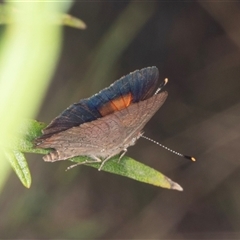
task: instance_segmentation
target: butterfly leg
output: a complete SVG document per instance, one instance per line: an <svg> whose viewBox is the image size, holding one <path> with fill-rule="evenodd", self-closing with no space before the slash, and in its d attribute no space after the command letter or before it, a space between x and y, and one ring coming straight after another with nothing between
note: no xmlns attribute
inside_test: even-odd
<svg viewBox="0 0 240 240"><path fill-rule="evenodd" d="M102 171L101 170L105 163L109 160L114 156L116 155L112 155L103 160L98 170L98 171ZM123 149L123 151L120 156L118 162L119 163L121 159L125 154L127 151L127 149Z"/></svg>
<svg viewBox="0 0 240 240"><path fill-rule="evenodd" d="M98 167L98 171L102 171L101 170L103 166L106 162L107 161L113 156L109 157L103 160L99 168Z"/></svg>
<svg viewBox="0 0 240 240"><path fill-rule="evenodd" d="M116 155L112 155L108 157L103 160L98 170L98 171L102 171L101 170L105 163L109 160L114 156Z"/></svg>
<svg viewBox="0 0 240 240"><path fill-rule="evenodd" d="M82 162L77 163L69 166L66 170L67 171L79 165L86 164L95 163L99 163L103 161L101 159L96 157L97 156L91 156L92 158L92 160L86 160Z"/></svg>
<svg viewBox="0 0 240 240"><path fill-rule="evenodd" d="M127 150L128 149L123 149L123 151L120 156L118 162L119 163L123 156L126 154Z"/></svg>

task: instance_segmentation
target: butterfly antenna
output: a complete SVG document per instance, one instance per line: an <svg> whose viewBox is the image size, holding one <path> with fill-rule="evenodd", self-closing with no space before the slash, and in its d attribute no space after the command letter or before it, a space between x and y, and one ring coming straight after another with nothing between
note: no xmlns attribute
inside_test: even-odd
<svg viewBox="0 0 240 240"><path fill-rule="evenodd" d="M155 93L155 95L159 93L162 89L168 82L168 78L165 78L163 82L162 82L158 88Z"/></svg>
<svg viewBox="0 0 240 240"><path fill-rule="evenodd" d="M186 155L184 155L169 148L165 146L154 140L143 135L141 135L141 137L146 139L152 142L168 151L172 152L172 153L184 158L188 159L194 162L197 160L194 158L194 157Z"/></svg>

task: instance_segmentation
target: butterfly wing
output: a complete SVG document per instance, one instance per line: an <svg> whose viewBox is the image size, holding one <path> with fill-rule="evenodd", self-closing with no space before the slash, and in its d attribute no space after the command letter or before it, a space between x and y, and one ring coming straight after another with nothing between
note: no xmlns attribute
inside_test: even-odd
<svg viewBox="0 0 240 240"><path fill-rule="evenodd" d="M146 124L150 119L163 104L167 97L167 92L163 92L137 103L131 104L129 107L93 121L92 122L84 123L77 127L73 127L59 133L55 134L41 143L40 143L38 147L43 148L52 148L56 150L47 155L43 158L48 161L53 161L64 160L75 156L84 155L92 157L99 157L104 159L115 155L126 149L128 147L135 144L135 142L140 136L141 131Z"/></svg>
<svg viewBox="0 0 240 240"><path fill-rule="evenodd" d="M137 70L121 78L108 87L104 89L98 93L89 98L80 100L81 101L70 106L57 117L43 130L43 135L34 142L38 145L44 140L59 132L69 129L75 126L78 126L84 123L93 121L97 119L112 113L118 111L127 107L132 103L136 103L144 100L152 96L155 90L158 79L158 69L155 67L149 67Z"/></svg>

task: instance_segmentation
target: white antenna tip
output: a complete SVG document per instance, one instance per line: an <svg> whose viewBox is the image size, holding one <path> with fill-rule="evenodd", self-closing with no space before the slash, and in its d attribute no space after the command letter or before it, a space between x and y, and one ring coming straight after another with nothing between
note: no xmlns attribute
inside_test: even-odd
<svg viewBox="0 0 240 240"><path fill-rule="evenodd" d="M165 78L164 81L165 82L164 84L165 86L168 82L169 81L168 78Z"/></svg>

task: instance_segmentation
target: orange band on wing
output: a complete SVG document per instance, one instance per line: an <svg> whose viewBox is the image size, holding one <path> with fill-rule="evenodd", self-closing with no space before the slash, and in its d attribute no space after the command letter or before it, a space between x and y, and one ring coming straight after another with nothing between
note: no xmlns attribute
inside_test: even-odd
<svg viewBox="0 0 240 240"><path fill-rule="evenodd" d="M131 104L133 98L131 93L126 94L128 95L121 96L115 99L114 99L107 103L102 106L99 110L102 116L105 116L112 113L116 111L119 111L127 107Z"/></svg>

